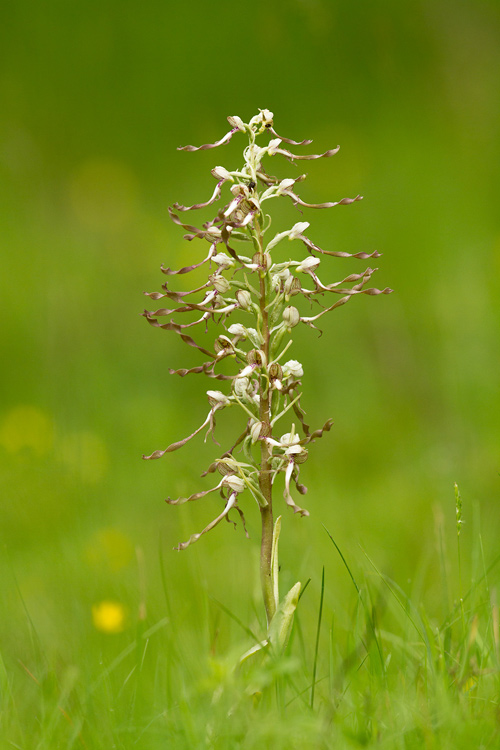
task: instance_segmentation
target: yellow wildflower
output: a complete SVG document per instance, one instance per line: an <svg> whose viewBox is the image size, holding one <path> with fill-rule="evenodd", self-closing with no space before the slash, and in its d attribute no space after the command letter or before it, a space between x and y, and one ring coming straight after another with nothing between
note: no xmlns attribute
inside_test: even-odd
<svg viewBox="0 0 500 750"><path fill-rule="evenodd" d="M120 602L106 600L92 605L92 617L95 628L100 631L106 633L113 634L122 632L125 628L126 613L125 608Z"/></svg>

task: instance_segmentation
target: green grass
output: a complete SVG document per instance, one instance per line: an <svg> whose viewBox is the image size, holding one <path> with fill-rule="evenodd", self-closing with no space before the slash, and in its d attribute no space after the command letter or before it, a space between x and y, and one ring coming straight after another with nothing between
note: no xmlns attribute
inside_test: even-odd
<svg viewBox="0 0 500 750"><path fill-rule="evenodd" d="M437 544L409 587L380 570L372 556L359 548L353 564L328 531L331 552L322 573L317 569L300 602L292 636L286 654L278 660L258 653L239 668L238 658L264 633L259 599L215 602L200 574L189 594L188 613L182 587L169 585L167 553L139 553L136 572L117 592L121 601L127 601L130 613L123 633L99 633L86 612L60 610L61 621L47 626L41 606L33 617L18 584L15 561L2 578L10 593L9 608L2 612L17 627L0 654L0 703L1 747L35 750L63 748L187 748L277 748L282 750L381 748L407 750L415 748L498 748L500 741L499 621L497 591L500 558L485 556L480 535L468 550L461 550L462 598L457 573L457 560ZM440 567L441 596L434 596L424 585L428 568ZM199 562L188 560L193 576ZM150 579L141 567L154 566ZM44 564L58 567L55 558Z"/></svg>
<svg viewBox="0 0 500 750"><path fill-rule="evenodd" d="M0 702L0 748L258 748L499 748L498 734L499 466L500 217L498 71L500 12L499 0L417 0L414 4L304 0L280 4L256 0L235 33L234 4L191 2L172 11L169 3L144 2L127 13L123 2L55 3L53 12L33 0L5 4L0 43L4 64L0 77L0 300ZM221 137L227 113L249 116L259 107L270 107L292 138L312 137L318 149L341 144L338 156L311 169L304 198L312 201L364 194L364 202L334 213L282 214L275 227L311 220L318 245L348 251L381 251L379 282L396 290L389 298L340 308L321 338L298 332L290 356L304 363L304 407L313 426L334 417L333 432L316 444L303 471L310 517L300 522L284 513L280 550L282 591L307 580L285 660L277 664L248 663L245 674L234 673L234 663L264 633L258 576L258 518L246 504L250 541L223 524L183 555L171 549L212 518L213 504L167 509L162 499L202 490L199 474L215 457L211 446L198 443L161 462L142 463L140 456L180 438L199 424L208 382L170 379L166 369L200 364L195 355L144 323L142 290L157 289L160 263L176 268L203 258L204 244L186 243L167 217L166 205L199 201L213 189L210 168L240 163L238 141L218 151L187 155L174 147ZM126 615L122 633L102 633L92 623L92 606L116 601ZM464 497L459 566L453 499L455 478ZM239 428L220 416L218 440L228 446ZM359 272L360 266L331 260L331 275ZM249 684L261 690L257 699L245 692Z"/></svg>

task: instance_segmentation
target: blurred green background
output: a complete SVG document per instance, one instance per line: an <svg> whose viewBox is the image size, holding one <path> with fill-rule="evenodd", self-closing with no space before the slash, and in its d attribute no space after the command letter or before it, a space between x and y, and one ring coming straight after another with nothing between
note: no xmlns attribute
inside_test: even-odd
<svg viewBox="0 0 500 750"><path fill-rule="evenodd" d="M198 359L173 336L149 327L140 314L146 301L141 292L160 289L160 263L175 267L201 258L206 245L182 242L182 230L168 222L167 205L206 200L214 185L209 170L217 164L238 168L244 143L238 138L215 152L180 153L176 146L214 141L227 131L226 116L234 113L247 120L261 107L273 110L277 131L295 139L312 138L319 151L341 144L335 158L308 164L309 178L300 191L305 201L334 200L362 193L364 201L349 207L288 217L311 222L310 236L324 248L382 253L375 285L396 290L390 297L358 298L328 317L322 338L307 329L299 333L292 355L304 362L304 405L314 426L334 416L334 430L318 442L302 472L311 518L302 520L285 513L281 557L285 580L312 577L317 588L322 563L329 563L329 606L335 609L350 584L321 525L325 524L355 567L360 544L402 586L411 586L418 569L425 590L438 607L440 593L435 574L436 527L444 523L446 539L453 544L455 480L464 496L465 544L474 532L473 507L479 508L486 557L494 555L499 530L500 302L499 124L500 8L497 0L336 1L306 0L201 3L24 1L2 5L0 29L0 212L1 274L0 468L2 612L0 636L12 662L30 662L28 611L45 650L59 663L91 664L110 640L93 626L92 606L109 599L124 608L122 647L143 603L151 624L166 614L159 586L159 546L163 552L170 601L188 639L205 632L203 595L207 592L244 616L250 609L248 591L257 596L258 517L248 500L249 542L224 524L182 555L170 549L213 517L216 505L208 498L194 507L168 508L162 498L201 490L199 475L214 455L213 445L198 442L158 462L143 463L140 456L190 433L205 417L207 380L169 377L167 368L195 365ZM363 262L331 259L322 264L324 280L333 281L364 267ZM239 428L222 414L218 421L223 445ZM298 168L283 163L280 174L293 176Z"/></svg>

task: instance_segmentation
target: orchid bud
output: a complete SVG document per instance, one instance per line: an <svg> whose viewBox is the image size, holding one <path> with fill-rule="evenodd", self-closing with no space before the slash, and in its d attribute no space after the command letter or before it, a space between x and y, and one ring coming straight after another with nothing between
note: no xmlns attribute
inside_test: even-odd
<svg viewBox="0 0 500 750"><path fill-rule="evenodd" d="M277 190L278 194L282 194L285 191L287 191L294 187L295 180L290 178L289 178L282 180L279 185Z"/></svg>
<svg viewBox="0 0 500 750"><path fill-rule="evenodd" d="M262 109L261 113L263 124L266 128L272 126L274 117L273 112L267 109Z"/></svg>
<svg viewBox="0 0 500 750"><path fill-rule="evenodd" d="M271 388L274 390L282 391L283 390L283 386L282 379L277 377L271 379Z"/></svg>
<svg viewBox="0 0 500 750"><path fill-rule="evenodd" d="M242 120L239 116L229 116L227 119L229 123L232 128L236 128L240 131L244 131L245 130L245 126Z"/></svg>
<svg viewBox="0 0 500 750"><path fill-rule="evenodd" d="M211 173L216 179L233 182L234 180L229 171L225 168L221 166L217 166L211 170Z"/></svg>
<svg viewBox="0 0 500 750"><path fill-rule="evenodd" d="M276 277L280 279L285 281L292 275L288 266L287 264L286 266L282 268L276 273Z"/></svg>
<svg viewBox="0 0 500 750"><path fill-rule="evenodd" d="M219 473L223 476L234 473L234 468L228 465L228 464L224 459L220 459L222 460L216 461L215 465Z"/></svg>
<svg viewBox="0 0 500 750"><path fill-rule="evenodd" d="M233 388L236 395L240 398L245 398L248 394L250 383L248 377L236 377L233 382Z"/></svg>
<svg viewBox="0 0 500 750"><path fill-rule="evenodd" d="M285 454L289 457L293 459L296 464L302 464L307 460L308 456L308 451L298 444L294 444L289 447L285 450Z"/></svg>
<svg viewBox="0 0 500 750"><path fill-rule="evenodd" d="M225 268L233 267L235 264L234 260L227 255L227 254L222 252L217 254L212 257L213 262L220 267Z"/></svg>
<svg viewBox="0 0 500 750"><path fill-rule="evenodd" d="M214 344L214 348L218 356L219 356L225 352L233 351L233 345L231 341L228 337L224 335L220 335L216 340Z"/></svg>
<svg viewBox="0 0 500 750"><path fill-rule="evenodd" d="M287 447L291 446L296 445L300 442L299 436L294 432L289 432L281 436L279 441L283 447Z"/></svg>
<svg viewBox="0 0 500 750"><path fill-rule="evenodd" d="M233 491L239 493L243 492L245 488L245 484L244 479L234 474L225 476L222 482L222 486L230 488Z"/></svg>
<svg viewBox="0 0 500 750"><path fill-rule="evenodd" d="M227 306L227 302L226 301L221 295L216 295L218 296L214 296L213 303L214 310L215 309L219 309Z"/></svg>
<svg viewBox="0 0 500 750"><path fill-rule="evenodd" d="M283 366L283 375L285 378L292 377L295 379L302 377L304 373L303 368L301 363L296 360L288 360Z"/></svg>
<svg viewBox="0 0 500 750"><path fill-rule="evenodd" d="M267 252L264 253L262 257L259 252L254 254L252 261L253 264L267 272L272 264L272 260L270 254Z"/></svg>
<svg viewBox="0 0 500 750"><path fill-rule="evenodd" d="M224 277L219 274L214 274L209 276L209 280L217 291L222 294L226 293L230 290L231 286L229 281Z"/></svg>
<svg viewBox="0 0 500 750"><path fill-rule="evenodd" d="M251 309L251 295L249 291L245 290L238 290L236 293L236 299L238 304L243 310L247 310Z"/></svg>
<svg viewBox="0 0 500 750"><path fill-rule="evenodd" d="M281 366L278 362L274 362L269 365L268 372L269 377L271 380L278 379L282 380L283 374L283 370Z"/></svg>
<svg viewBox="0 0 500 750"><path fill-rule="evenodd" d="M264 352L261 350L253 349L247 353L247 361L249 365L254 365L259 366L265 365L266 359Z"/></svg>
<svg viewBox="0 0 500 750"><path fill-rule="evenodd" d="M254 364L252 365L247 365L238 373L237 377L248 377L252 375L257 366Z"/></svg>
<svg viewBox="0 0 500 750"><path fill-rule="evenodd" d="M294 225L290 231L288 236L290 240L296 239L311 225L307 222L299 222Z"/></svg>
<svg viewBox="0 0 500 750"><path fill-rule="evenodd" d="M279 276L280 275L274 274L271 279L271 283L273 290L277 293L279 293L281 289L281 280Z"/></svg>
<svg viewBox="0 0 500 750"><path fill-rule="evenodd" d="M253 444L254 443L261 437L261 429L263 425L263 423L259 421L255 421L252 425L250 429L251 440Z"/></svg>
<svg viewBox="0 0 500 750"><path fill-rule="evenodd" d="M320 263L320 259L313 256L308 256L296 267L296 271L300 273L300 272L304 272L309 273L307 272L314 271L318 267Z"/></svg>
<svg viewBox="0 0 500 750"><path fill-rule="evenodd" d="M214 226L210 226L206 231L206 237L211 241L214 239L220 239L221 237L221 229L218 227Z"/></svg>
<svg viewBox="0 0 500 750"><path fill-rule="evenodd" d="M249 192L247 186L239 183L231 186L230 190L233 196L236 197L240 196L243 197L248 197Z"/></svg>
<svg viewBox="0 0 500 750"><path fill-rule="evenodd" d="M252 443L254 443L261 438L265 438L270 436L272 431L271 425L254 419L250 428L250 434L252 439Z"/></svg>
<svg viewBox="0 0 500 750"><path fill-rule="evenodd" d="M283 320L288 328L292 328L296 326L300 321L300 314L297 308L291 306L287 306L283 312Z"/></svg>
<svg viewBox="0 0 500 750"><path fill-rule="evenodd" d="M209 390L207 393L209 403L212 408L217 409L221 409L230 404L228 397L220 391Z"/></svg>
<svg viewBox="0 0 500 750"><path fill-rule="evenodd" d="M243 340L247 338L248 334L246 327L241 324L233 324L229 327L228 331L231 335L236 337L239 341L241 339Z"/></svg>
<svg viewBox="0 0 500 750"><path fill-rule="evenodd" d="M290 298L289 297L297 295L301 290L301 285L300 281L297 277L290 275L287 279L284 286L284 291L286 299Z"/></svg>
<svg viewBox="0 0 500 750"><path fill-rule="evenodd" d="M272 139L269 143L267 150L268 154L272 155L276 154L277 150L280 146L281 142L281 139L277 138L276 139Z"/></svg>
<svg viewBox="0 0 500 750"><path fill-rule="evenodd" d="M259 211L260 209L260 203L256 196L250 196L248 199L248 204L250 207L251 211Z"/></svg>
<svg viewBox="0 0 500 750"><path fill-rule="evenodd" d="M286 282L292 275L288 267L285 267L276 273L272 275L271 281L273 289L277 292L284 291L284 286L283 282L287 283Z"/></svg>

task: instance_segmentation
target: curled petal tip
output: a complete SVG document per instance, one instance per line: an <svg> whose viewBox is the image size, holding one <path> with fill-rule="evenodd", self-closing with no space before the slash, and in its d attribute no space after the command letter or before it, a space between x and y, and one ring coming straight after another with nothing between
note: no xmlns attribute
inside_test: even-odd
<svg viewBox="0 0 500 750"><path fill-rule="evenodd" d="M210 144L204 144L198 147L191 145L184 146L176 148L179 151L186 151L191 152L195 151L212 149L224 144L228 142L236 131L241 129L238 124L235 123L230 131L223 136L220 140ZM238 120L241 118L233 118Z"/></svg>
<svg viewBox="0 0 500 750"><path fill-rule="evenodd" d="M156 459L160 458L164 453L166 451L157 450L152 453L153 454L147 455L143 454L142 457L143 460L147 460Z"/></svg>

